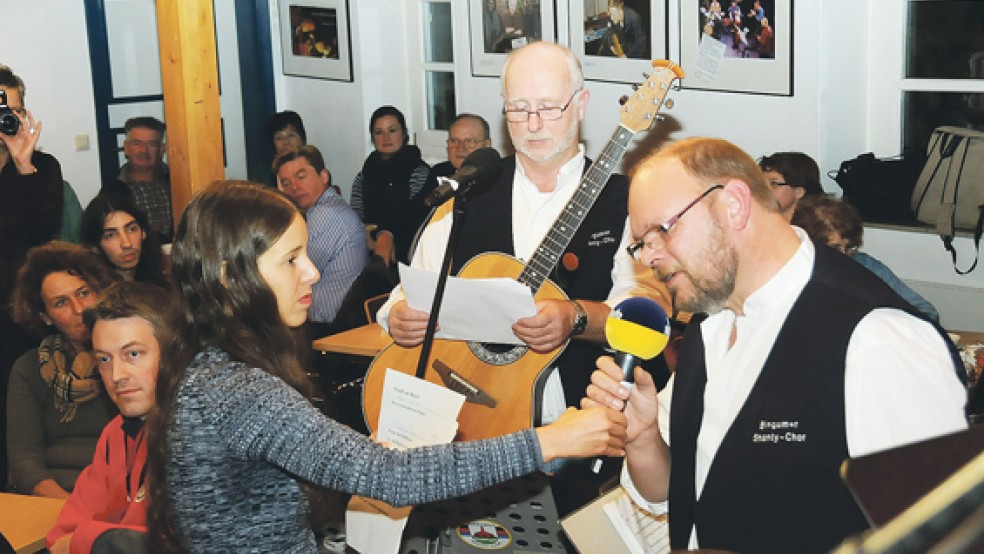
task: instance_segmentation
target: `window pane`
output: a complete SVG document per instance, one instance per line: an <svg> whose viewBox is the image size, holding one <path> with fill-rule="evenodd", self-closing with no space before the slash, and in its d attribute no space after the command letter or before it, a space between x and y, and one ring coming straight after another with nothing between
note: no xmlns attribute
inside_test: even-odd
<svg viewBox="0 0 984 554"><path fill-rule="evenodd" d="M451 8L450 3L442 3L428 2L423 5L424 12L425 50L425 62L453 62Z"/></svg>
<svg viewBox="0 0 984 554"><path fill-rule="evenodd" d="M456 115L455 106L455 99L454 76L453 72L426 71L428 118L428 130L448 130L451 122Z"/></svg>
<svg viewBox="0 0 984 554"><path fill-rule="evenodd" d="M147 0L112 0L105 3L105 10L113 93L114 97L122 97L148 95L160 95L162 91L160 60L157 36L157 22L154 2Z"/></svg>
<svg viewBox="0 0 984 554"><path fill-rule="evenodd" d="M984 93L905 92L903 96L904 148L925 152L931 134L934 128L944 125L949 125L984 130Z"/></svg>
<svg viewBox="0 0 984 554"><path fill-rule="evenodd" d="M920 78L959 79L984 77L984 5L978 0L948 0L944 1L909 1L908 36L906 43L906 63L905 74L907 78Z"/></svg>

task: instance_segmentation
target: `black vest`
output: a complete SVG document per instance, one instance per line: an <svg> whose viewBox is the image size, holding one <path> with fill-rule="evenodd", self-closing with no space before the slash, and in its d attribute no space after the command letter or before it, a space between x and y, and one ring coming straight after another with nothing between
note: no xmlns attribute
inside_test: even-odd
<svg viewBox="0 0 984 554"><path fill-rule="evenodd" d="M565 257L576 256L577 268L567 269L562 262L551 272L550 278L571 298L600 301L607 299L613 285L611 275L613 260L622 237L627 215L628 178L617 174L612 176L565 251ZM452 274L457 274L461 267L474 256L488 252L498 252L514 255L515 251L512 234L512 198L515 158L511 156L503 159L497 178L493 185L470 197L464 215L464 220L453 256ZM596 358L604 353L601 347L584 341L571 341L555 365L560 368L567 405L577 406L584 395ZM586 160L585 171L591 161Z"/></svg>
<svg viewBox="0 0 984 554"><path fill-rule="evenodd" d="M672 402L671 431L672 465L669 494L671 547L686 550L692 526L696 525L700 548L714 548L742 552L827 552L847 537L869 527L839 475L840 464L848 457L844 410L844 374L847 346L857 323L876 307L894 307L924 319L923 315L895 294L883 281L855 262L825 246L817 245L814 273L791 310L748 397L727 432L713 460L699 502L695 498L694 462L702 418L706 372L700 324L690 325L680 351Z"/></svg>

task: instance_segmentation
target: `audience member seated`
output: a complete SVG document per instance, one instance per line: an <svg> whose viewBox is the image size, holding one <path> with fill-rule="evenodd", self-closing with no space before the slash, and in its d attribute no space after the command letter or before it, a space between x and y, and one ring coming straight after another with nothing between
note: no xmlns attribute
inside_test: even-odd
<svg viewBox="0 0 984 554"><path fill-rule="evenodd" d="M788 221L792 218L793 212L799 200L806 196L824 194L820 181L818 164L808 155L798 152L778 152L760 159L758 163L772 187L779 204L780 211Z"/></svg>
<svg viewBox="0 0 984 554"><path fill-rule="evenodd" d="M127 161L121 169L117 181L108 186L110 192L129 195L134 199L134 203L147 215L153 230L159 234L163 244L170 243L173 232L173 222L170 179L168 166L163 161L165 124L154 117L145 116L131 118L125 122L126 137L123 144L123 150Z"/></svg>
<svg viewBox="0 0 984 554"><path fill-rule="evenodd" d="M7 66L0 64L0 92L5 93L7 105L21 122L14 134L0 133L0 238L0 306L8 306L17 269L22 265L28 250L57 237L61 227L63 206L63 181L59 162L53 157L36 149L42 130L42 122L25 108L25 82ZM37 337L32 337L14 322L7 309L0 309L0 419L0 485L0 489L4 488L8 473L5 433L6 402L9 371L15 360L37 343Z"/></svg>
<svg viewBox="0 0 984 554"><path fill-rule="evenodd" d="M83 245L99 253L120 275L124 279L130 281L134 280L147 282L161 286L167 286L164 258L156 232L146 233L150 226L145 214L127 197L105 193L96 196L85 209L80 222L80 238Z"/></svg>
<svg viewBox="0 0 984 554"><path fill-rule="evenodd" d="M110 530L125 529L146 532L146 514L147 500L144 471L147 453L143 423L155 403L156 384L161 352L160 341L167 331L166 316L171 300L166 290L148 283L121 282L110 286L95 306L84 313L86 327L92 336L93 351L105 389L121 413L103 429L90 465L81 473L55 525L47 535L46 544L52 554L91 552L96 541L113 541ZM133 546L128 544L124 552L134 552Z"/></svg>
<svg viewBox="0 0 984 554"><path fill-rule="evenodd" d="M431 168L430 173L433 178L452 176L461 166L463 161L473 152L479 148L491 147L490 128L488 122L478 114L464 113L458 115L452 122L448 131L447 148L448 160L437 164Z"/></svg>
<svg viewBox="0 0 984 554"><path fill-rule="evenodd" d="M846 254L883 280L900 296L914 307L935 321L939 319L938 312L932 304L908 286L885 264L859 249L862 245L863 221L857 209L846 201L827 195L815 195L803 199L798 203L792 220L793 224L803 228L815 243L825 244Z"/></svg>
<svg viewBox="0 0 984 554"><path fill-rule="evenodd" d="M408 263L412 243L417 231L430 211L423 201L430 192L429 166L422 161L419 147L408 144L409 136L404 115L393 106L383 106L374 111L370 119L369 127L375 149L365 161L362 169L355 177L351 193L351 206L372 232L370 248L388 264L397 261Z"/></svg>
<svg viewBox="0 0 984 554"><path fill-rule="evenodd" d="M29 250L25 263L19 270L12 295L12 311L16 322L39 333L50 330L38 347L22 355L12 367L9 386L7 412L9 460L12 482L18 492L66 499L80 472L92 459L97 440L104 426L116 415L117 409L105 393L96 371L96 362L89 348L90 335L83 322L82 311L96 303L96 295L119 277L95 254L81 246L59 241L53 241Z"/></svg>
<svg viewBox="0 0 984 554"><path fill-rule="evenodd" d="M267 120L267 133L274 151L271 166L272 173L270 177L270 183L277 187L276 167L278 159L284 154L298 149L307 144L307 137L305 128L300 115L290 110L276 113ZM330 181L328 187L334 190L336 194L341 195L341 189ZM259 182L266 183L265 179Z"/></svg>
<svg viewBox="0 0 984 554"><path fill-rule="evenodd" d="M311 338L318 338L332 333L328 326L335 318L343 299L356 279L366 266L368 255L365 229L358 216L339 194L330 186L331 176L318 149L310 144L282 154L278 159L275 166L279 189L291 198L305 216L307 222L308 254L322 278L312 286L313 302L308 315L308 327Z"/></svg>

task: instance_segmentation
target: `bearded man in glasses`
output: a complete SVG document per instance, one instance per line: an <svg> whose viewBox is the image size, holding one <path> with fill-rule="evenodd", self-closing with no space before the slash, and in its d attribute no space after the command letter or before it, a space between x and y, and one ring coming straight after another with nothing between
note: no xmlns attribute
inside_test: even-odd
<svg viewBox="0 0 984 554"><path fill-rule="evenodd" d="M565 46L537 41L511 52L502 70L503 112L516 156L505 157L493 184L470 197L460 238L455 246L453 274L474 256L488 252L503 252L527 262L575 192L589 162L578 140L580 124L586 114L590 93L585 87L581 67L575 55ZM668 296L661 296L656 284L637 268L625 248L629 242L627 219L627 178L613 174L550 276L571 299L538 301L536 315L516 321L511 331L534 351L547 352L562 346L569 338L574 338L555 362L560 371L551 371L544 388L540 414L544 423L555 419L568 406L577 406L591 375L584 362L596 359L604 342L604 323L613 305L630 294L648 294L669 309ZM422 343L429 314L409 308L398 289L381 309L378 320L386 326L397 344L406 347ZM440 209L422 233L412 265L436 272L441 266L453 218L448 209L442 218Z"/></svg>
<svg viewBox="0 0 984 554"><path fill-rule="evenodd" d="M724 140L695 138L672 144L644 161L633 177L629 199L633 255L669 287L676 308L707 315L691 320L678 354L677 371L658 397L649 375L636 368L634 390L620 386L621 372L608 358L600 360L583 406L603 405L626 410L629 423L624 482L638 501L660 513L670 506L670 536L672 549L717 549L739 552L829 552L845 538L867 528L867 522L838 476L842 460L965 429L964 405L967 395L956 374L953 346L940 327L895 294L886 284L849 258L823 244L813 244L804 231L788 223L765 175L750 156Z"/></svg>

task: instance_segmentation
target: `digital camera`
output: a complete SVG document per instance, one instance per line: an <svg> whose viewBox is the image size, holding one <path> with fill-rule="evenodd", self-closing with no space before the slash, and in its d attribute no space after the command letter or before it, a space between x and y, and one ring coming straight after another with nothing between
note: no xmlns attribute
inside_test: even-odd
<svg viewBox="0 0 984 554"><path fill-rule="evenodd" d="M17 133L21 123L20 119L8 105L6 91L0 90L0 131L4 134L12 136Z"/></svg>

